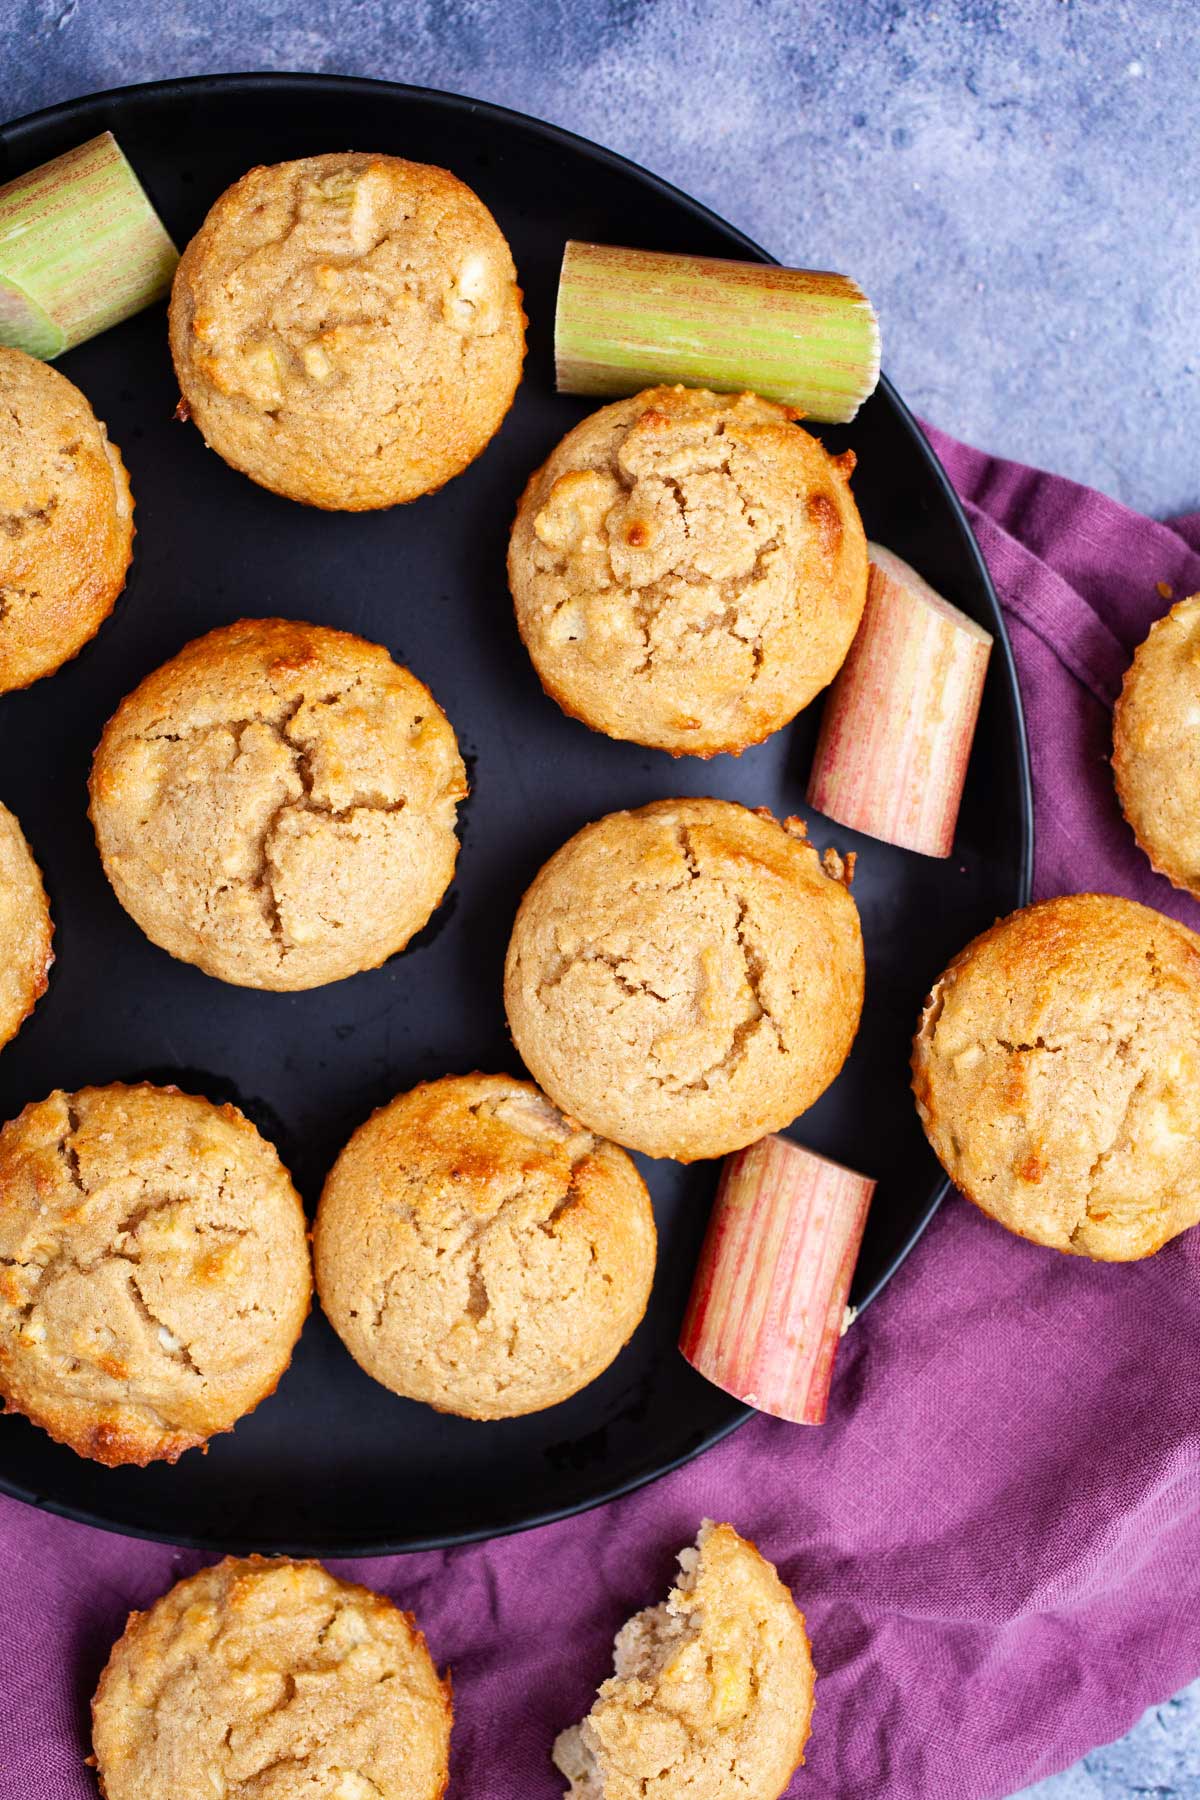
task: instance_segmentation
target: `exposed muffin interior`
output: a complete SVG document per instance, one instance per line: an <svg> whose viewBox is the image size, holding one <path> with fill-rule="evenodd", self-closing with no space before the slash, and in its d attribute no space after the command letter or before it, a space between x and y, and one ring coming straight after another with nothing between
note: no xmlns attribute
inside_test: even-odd
<svg viewBox="0 0 1200 1800"><path fill-rule="evenodd" d="M122 589L132 555L133 501L123 460L82 393L58 371L20 351L0 345L0 692L20 688L54 671L76 654L105 621Z"/></svg>
<svg viewBox="0 0 1200 1800"><path fill-rule="evenodd" d="M298 1800L301 1795L330 1800L439 1800L445 1789L452 1713L449 1682L440 1680L415 1620L381 1595L337 1579L315 1562L233 1557L180 1582L143 1614L134 1613L109 1658L92 1703L93 1740L102 1793L110 1800Z"/></svg>
<svg viewBox="0 0 1200 1800"><path fill-rule="evenodd" d="M91 814L104 867L120 900L153 942L221 979L249 986L295 990L333 981L383 962L425 924L452 879L457 853L456 807L466 791L465 771L451 727L426 687L378 646L329 628L278 620L248 620L199 638L143 681L109 721L96 754L91 781Z"/></svg>
<svg viewBox="0 0 1200 1800"><path fill-rule="evenodd" d="M470 1075L426 1083L376 1112L352 1138L328 1178L313 1234L318 1286L326 1314L363 1369L390 1389L438 1408L476 1418L510 1417L556 1404L594 1379L610 1364L643 1316L654 1274L655 1230L649 1196L631 1158L562 1115L532 1084L503 1076Z"/></svg>
<svg viewBox="0 0 1200 1800"><path fill-rule="evenodd" d="M219 198L179 262L170 307L171 348L185 402L209 444L227 461L267 487L314 506L351 510L394 505L438 487L476 457L499 427L519 382L524 351L524 318L510 250L494 219L473 191L446 170L385 155L334 153L252 170Z"/></svg>
<svg viewBox="0 0 1200 1800"><path fill-rule="evenodd" d="M680 1576L665 1602L636 1613L619 1631L614 1646L614 1674L603 1683L588 1716L558 1736L553 1761L568 1781L568 1800L666 1800L692 1792L709 1800L776 1800L801 1761L809 1732L815 1678L803 1619L772 1566L730 1526L704 1521L695 1544L679 1552Z"/></svg>
<svg viewBox="0 0 1200 1800"><path fill-rule="evenodd" d="M608 734L686 754L739 750L786 723L830 681L846 656L864 606L867 574L866 541L848 483L853 457L831 458L786 407L751 395L729 396L682 388L659 388L607 406L576 427L532 478L520 505L510 544L509 573L520 630L544 685L565 710Z"/></svg>
<svg viewBox="0 0 1200 1800"><path fill-rule="evenodd" d="M274 1389L288 1364L308 1309L311 1279L302 1205L277 1155L238 1111L168 1089L118 1086L52 1094L0 1130L0 1389L7 1403L78 1453L109 1465L171 1460L233 1424Z"/></svg>

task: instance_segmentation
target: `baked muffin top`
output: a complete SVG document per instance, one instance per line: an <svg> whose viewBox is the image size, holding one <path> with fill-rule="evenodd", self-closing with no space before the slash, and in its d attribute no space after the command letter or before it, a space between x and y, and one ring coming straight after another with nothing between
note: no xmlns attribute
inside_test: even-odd
<svg viewBox="0 0 1200 1800"><path fill-rule="evenodd" d="M1125 816L1155 869L1200 899L1200 594L1180 601L1154 625L1135 654L1115 710L1113 763L1118 794Z"/></svg>
<svg viewBox="0 0 1200 1800"><path fill-rule="evenodd" d="M170 344L185 404L208 442L225 460L268 488L317 507L356 510L394 505L439 487L476 457L499 427L519 383L524 352L524 317L510 250L491 213L469 187L443 169L379 154L336 153L251 170L218 199L178 264L170 307Z"/></svg>
<svg viewBox="0 0 1200 1800"><path fill-rule="evenodd" d="M1126 899L1085 893L1046 900L1003 919L967 946L935 983L920 1022L913 1053L914 1088L922 1123L946 1171L968 1197L1014 1232L1055 1249L1105 1260L1129 1260L1149 1255L1200 1218L1200 939L1174 921Z"/></svg>
<svg viewBox="0 0 1200 1800"><path fill-rule="evenodd" d="M655 1230L649 1195L627 1154L567 1120L532 1084L505 1076L474 1075L427 1082L376 1112L352 1137L329 1176L317 1215L314 1248L321 1305L365 1371L398 1393L477 1419L514 1416L555 1404L594 1379L615 1357L645 1312L655 1265Z"/></svg>
<svg viewBox="0 0 1200 1800"><path fill-rule="evenodd" d="M863 948L857 911L844 883L845 865L830 851L823 860L803 839L804 827L716 799L678 799L613 814L583 828L540 870L518 909L506 960L505 999L513 1040L533 1075L559 1106L597 1132L635 1149L684 1161L719 1156L785 1126L810 1105L839 1072L857 1030L863 998Z"/></svg>
<svg viewBox="0 0 1200 1800"><path fill-rule="evenodd" d="M864 533L849 486L853 455L834 458L796 423L793 410L750 394L731 396L664 386L604 407L570 431L524 490L510 542L509 573L519 628L546 690L564 710L606 734L679 753L738 751L783 726L831 680L845 658L864 608L868 567Z"/></svg>
<svg viewBox="0 0 1200 1800"><path fill-rule="evenodd" d="M176 1458L232 1424L273 1390L287 1366L309 1306L311 1279L302 1205L278 1156L237 1109L144 1084L52 1093L0 1130L0 1389L10 1406L82 1455L111 1466Z"/></svg>
<svg viewBox="0 0 1200 1800"><path fill-rule="evenodd" d="M319 1563L254 1558L226 1560L180 1582L143 1614L133 1613L106 1666L92 1704L94 1751L104 1800L301 1800L439 1800L446 1786L452 1713L449 1684L439 1679L415 1620L376 1592L335 1579Z"/></svg>
<svg viewBox="0 0 1200 1800"><path fill-rule="evenodd" d="M83 394L56 369L16 349L0 346L0 692L24 687L73 658L107 618L124 584L132 554L133 502L125 466Z"/></svg>
<svg viewBox="0 0 1200 1800"><path fill-rule="evenodd" d="M41 875L15 816L0 803L0 1048L13 1037L47 987L53 959L52 942L53 928Z"/></svg>
<svg viewBox="0 0 1200 1800"><path fill-rule="evenodd" d="M730 1526L704 1523L695 1547L680 1552L681 1578L665 1603L638 1614L621 1629L615 1644L615 1674L602 1684L592 1709L581 1724L561 1734L554 1748L554 1763L569 1780L568 1800L733 1800L778 1800L800 1762L810 1732L815 1676L803 1617L772 1565Z"/></svg>
<svg viewBox="0 0 1200 1800"><path fill-rule="evenodd" d="M103 733L91 776L91 814L104 867L122 903L154 943L227 982L273 989L307 989L379 965L425 924L452 879L457 853L454 815L467 785L453 730L428 690L381 647L327 627L277 620L247 620L196 639L125 698Z"/></svg>

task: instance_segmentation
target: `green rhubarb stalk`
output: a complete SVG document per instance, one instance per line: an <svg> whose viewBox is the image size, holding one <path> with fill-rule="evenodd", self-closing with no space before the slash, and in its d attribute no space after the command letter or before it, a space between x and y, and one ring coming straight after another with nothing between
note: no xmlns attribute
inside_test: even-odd
<svg viewBox="0 0 1200 1800"><path fill-rule="evenodd" d="M48 360L162 298L168 290L179 256L112 132L106 132L0 188L0 342Z"/></svg>
<svg viewBox="0 0 1200 1800"><path fill-rule="evenodd" d="M729 392L750 391L791 405L810 419L827 422L849 422L877 384L880 365L880 327L872 305L854 281L837 274L573 242L565 246L558 296L555 338L557 387L562 392L610 397L630 394L650 385L679 382Z"/></svg>

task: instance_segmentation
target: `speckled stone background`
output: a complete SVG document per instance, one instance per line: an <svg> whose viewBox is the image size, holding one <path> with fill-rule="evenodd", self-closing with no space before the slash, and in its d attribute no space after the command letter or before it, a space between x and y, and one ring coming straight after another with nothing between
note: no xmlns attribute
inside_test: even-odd
<svg viewBox="0 0 1200 1800"><path fill-rule="evenodd" d="M0 0L0 114L8 117L99 88L173 75L265 68L356 73L457 90L549 118L627 154L707 202L784 260L853 272L880 306L887 368L911 404L945 428L991 449L1062 471L1157 516L1200 506L1200 3L1196 0L948 0L929 5L882 0L363 0ZM1023 1800L1200 1800L1200 1684L1150 1712L1129 1736L1032 1790Z"/></svg>

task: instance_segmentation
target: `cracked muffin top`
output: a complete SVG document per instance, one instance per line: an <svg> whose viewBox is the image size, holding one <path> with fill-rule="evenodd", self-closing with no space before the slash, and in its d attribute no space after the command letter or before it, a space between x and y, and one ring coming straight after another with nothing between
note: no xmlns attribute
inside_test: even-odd
<svg viewBox="0 0 1200 1800"><path fill-rule="evenodd" d="M82 393L56 369L16 349L0 346L0 692L21 688L61 667L95 635L122 591L132 555L133 501L123 461Z"/></svg>
<svg viewBox="0 0 1200 1800"><path fill-rule="evenodd" d="M1136 652L1115 710L1113 764L1119 800L1138 842L1158 872L1200 899L1200 597L1200 593L1177 603L1151 630Z"/></svg>
<svg viewBox="0 0 1200 1800"><path fill-rule="evenodd" d="M440 1680L415 1620L373 1591L335 1579L318 1563L252 1557L226 1560L178 1583L145 1613L134 1612L109 1658L92 1703L92 1733L96 1765L104 1800L366 1800L440 1800L446 1786L452 1711L449 1680Z"/></svg>
<svg viewBox="0 0 1200 1800"><path fill-rule="evenodd" d="M409 501L442 485L477 457L500 426L521 378L525 322L510 249L491 214L471 189L445 170L384 155L337 153L252 170L219 197L179 262L170 303L170 343L185 407L217 454L267 488L309 505L359 511Z"/></svg>
<svg viewBox="0 0 1200 1800"><path fill-rule="evenodd" d="M533 1084L504 1076L470 1075L425 1083L376 1112L351 1138L326 1182L313 1236L321 1306L364 1371L397 1393L473 1418L514 1417L558 1403L596 1378L614 1359L645 1313L655 1266L656 1236L649 1195L630 1157L563 1116Z"/></svg>
<svg viewBox="0 0 1200 1800"><path fill-rule="evenodd" d="M541 869L520 904L506 957L505 999L513 1040L534 1077L558 1105L597 1132L633 1149L686 1161L722 1155L790 1124L837 1076L856 1034L863 1000L864 960L858 913L848 891L850 868L831 850L822 858L804 840L804 825L716 799L679 799L609 815L577 832Z"/></svg>
<svg viewBox="0 0 1200 1800"><path fill-rule="evenodd" d="M80 1454L110 1466L176 1458L234 1423L274 1389L289 1362L309 1306L311 1282L303 1209L279 1156L237 1109L145 1084L53 1093L0 1130L0 1391L14 1409Z"/></svg>
<svg viewBox="0 0 1200 1800"><path fill-rule="evenodd" d="M695 1547L680 1551L681 1577L666 1602L633 1616L615 1641L615 1674L604 1682L586 1719L559 1735L553 1761L569 1782L567 1800L766 1800L778 1800L804 1756L813 1707L815 1675L803 1617L773 1566L729 1525L704 1522Z"/></svg>
<svg viewBox="0 0 1200 1800"><path fill-rule="evenodd" d="M784 726L833 678L847 654L865 603L868 566L864 532L849 486L853 454L832 458L786 406L758 398L666 386L605 406L573 429L531 479L520 502L509 548L509 577L521 634L545 689L565 711L605 734L678 753L738 752Z"/></svg>
<svg viewBox="0 0 1200 1800"><path fill-rule="evenodd" d="M1149 1255L1200 1218L1200 939L1176 922L1131 900L1084 893L1046 900L1003 919L961 951L932 989L920 1022L913 1051L913 1086L925 1131L951 1179L975 1203L1009 1229L1042 1245L1100 1260L1131 1260Z"/></svg>
<svg viewBox="0 0 1200 1800"><path fill-rule="evenodd" d="M0 803L0 1048L12 1039L46 989L53 960L52 944L53 928L41 874L15 816Z"/></svg>
<svg viewBox="0 0 1200 1800"><path fill-rule="evenodd" d="M247 620L196 639L125 698L104 731L92 768L90 810L103 865L121 903L156 944L223 981L280 990L315 987L381 964L427 922L452 879L457 855L456 808L468 789L453 730L426 687L378 646L330 628L278 620Z"/></svg>

